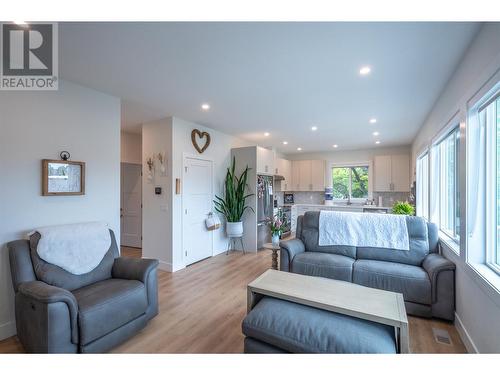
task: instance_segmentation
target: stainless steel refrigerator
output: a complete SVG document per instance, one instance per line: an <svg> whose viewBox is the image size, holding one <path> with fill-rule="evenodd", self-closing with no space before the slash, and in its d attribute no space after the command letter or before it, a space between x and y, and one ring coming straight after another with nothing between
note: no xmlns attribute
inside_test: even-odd
<svg viewBox="0 0 500 375"><path fill-rule="evenodd" d="M268 220L272 219L274 210L273 199L273 177L265 175L257 175L257 186L256 190L257 210L257 242L258 248L262 248L265 243L271 242L271 232L268 224Z"/></svg>

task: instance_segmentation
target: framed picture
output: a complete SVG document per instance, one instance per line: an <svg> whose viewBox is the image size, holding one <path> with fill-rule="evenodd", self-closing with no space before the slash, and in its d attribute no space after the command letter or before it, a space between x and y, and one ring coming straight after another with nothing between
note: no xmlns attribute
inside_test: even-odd
<svg viewBox="0 0 500 375"><path fill-rule="evenodd" d="M85 195L85 163L65 160L52 160L44 159L42 162L42 196L65 195Z"/></svg>

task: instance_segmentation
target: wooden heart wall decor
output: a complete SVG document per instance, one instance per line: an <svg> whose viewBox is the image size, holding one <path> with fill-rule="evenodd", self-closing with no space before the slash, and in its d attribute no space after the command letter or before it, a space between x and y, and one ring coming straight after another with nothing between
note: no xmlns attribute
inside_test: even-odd
<svg viewBox="0 0 500 375"><path fill-rule="evenodd" d="M211 140L209 133L205 132L206 131L202 132L201 131L197 129L193 129L191 133L191 139L194 147L200 154L202 153L209 147ZM204 138L206 138L205 143L201 148L198 143L198 138L200 141Z"/></svg>

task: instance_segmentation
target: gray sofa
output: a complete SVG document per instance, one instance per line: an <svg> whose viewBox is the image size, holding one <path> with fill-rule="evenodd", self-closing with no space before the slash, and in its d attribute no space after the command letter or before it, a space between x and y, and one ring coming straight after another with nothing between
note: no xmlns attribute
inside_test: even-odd
<svg viewBox="0 0 500 375"><path fill-rule="evenodd" d="M280 269L284 271L342 280L370 287L403 293L408 314L426 317L434 317L454 321L455 299L455 265L439 254L439 245L438 230L435 224L429 223L419 217L410 216L406 217L411 251L364 247L338 246L318 246L319 212L306 212L304 216L299 216L297 221L296 238L280 242Z"/></svg>
<svg viewBox="0 0 500 375"><path fill-rule="evenodd" d="M29 240L19 240L8 243L12 280L15 292L15 308L17 335L26 351L40 353L96 353L105 352L127 339L146 326L147 322L158 313L157 260L120 257L114 234L110 231L112 242L110 248L98 266L90 272L82 275L74 275L41 259L36 251L40 235L36 232Z"/></svg>

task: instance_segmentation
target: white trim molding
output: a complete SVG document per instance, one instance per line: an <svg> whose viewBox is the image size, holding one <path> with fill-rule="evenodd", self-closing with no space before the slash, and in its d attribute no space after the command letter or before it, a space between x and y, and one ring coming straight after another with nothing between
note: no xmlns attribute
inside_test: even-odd
<svg viewBox="0 0 500 375"><path fill-rule="evenodd" d="M476 346L472 340L462 321L457 313L455 311L455 326L464 345L468 353L479 354L479 352Z"/></svg>
<svg viewBox="0 0 500 375"><path fill-rule="evenodd" d="M9 321L0 324L0 340L3 340L15 335L16 333L16 326L15 321Z"/></svg>

